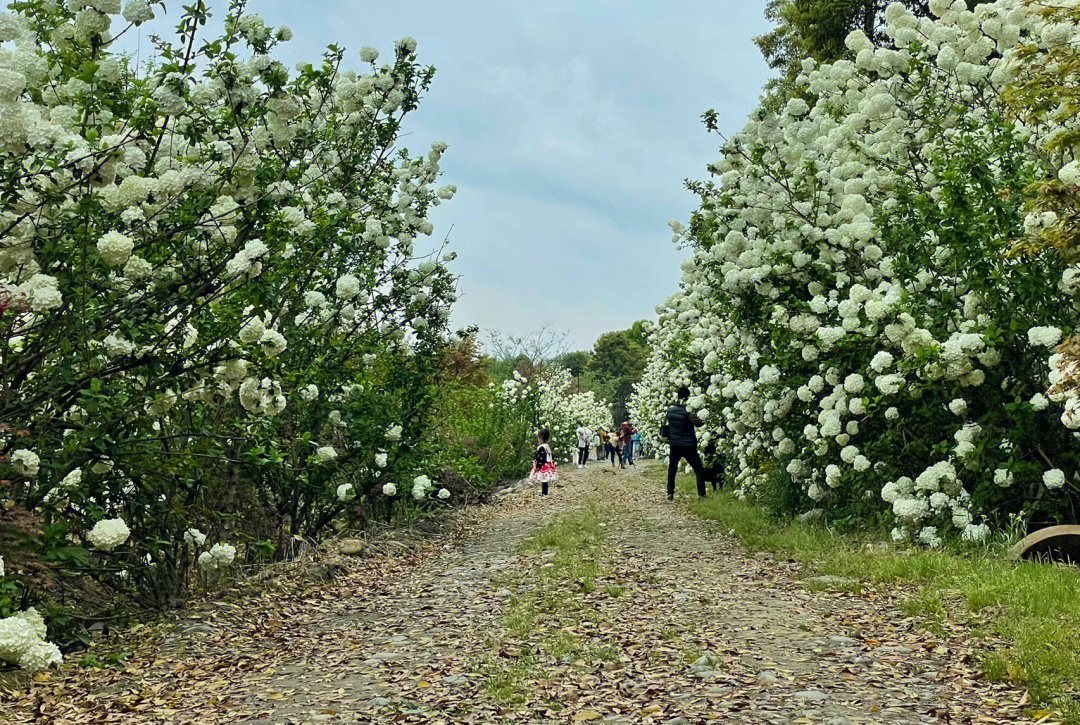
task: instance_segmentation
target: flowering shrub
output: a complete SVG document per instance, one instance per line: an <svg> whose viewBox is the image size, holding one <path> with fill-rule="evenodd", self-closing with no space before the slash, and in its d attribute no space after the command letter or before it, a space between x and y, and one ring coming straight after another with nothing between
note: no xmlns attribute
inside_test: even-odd
<svg viewBox="0 0 1080 725"><path fill-rule="evenodd" d="M1017 77L1004 92L1005 99L1028 125L1046 130L1039 141L1039 149L1049 163L1047 172L1026 189L1029 213L1024 228L1024 235L1015 242L1011 253L1019 259L1051 248L1072 266L1063 274L1059 288L1064 294L1074 294L1080 281L1080 270L1075 265L1080 257L1080 163L1076 156L1080 132L1075 120L1080 106L1080 85L1077 81L1080 53L1076 40L1080 27L1080 8L1072 3L1059 4L1039 3L1030 9L1044 21L1039 34L1020 44L1014 53L1018 63ZM1065 406L1060 421L1073 430L1080 426L1080 338L1075 334L1063 342L1051 358L1051 397ZM1045 345L1054 345L1058 339L1048 339Z"/></svg>
<svg viewBox="0 0 1080 725"><path fill-rule="evenodd" d="M443 263L453 255L419 255L416 238L432 233L428 210L454 195L453 186L436 187L443 144L417 157L399 145L402 123L429 85L434 70L417 63L414 40L401 39L383 64L371 47L361 50L359 72L344 71L344 50L331 45L322 58L290 70L274 56L292 34L245 12L243 2L230 2L221 38L199 38L208 3L197 0L183 10L175 40L161 39L144 78L113 48L115 38L154 12L146 1L114 2L70 0L63 2L14 1L0 19L0 226L0 424L16 422L28 434L0 436L0 477L11 484L0 493L41 519L41 553L54 564L93 574L103 586L163 605L179 601L194 565L215 570L249 559L255 539L279 548L295 536L315 536L336 518L360 514L360 506L427 468L409 443L428 431L434 354L442 346L455 284ZM39 647L31 663L50 659Z"/></svg>
<svg viewBox="0 0 1080 725"><path fill-rule="evenodd" d="M593 430L603 427L609 430L612 426L612 415L610 405L596 396L592 391L572 392L573 378L568 370L555 364L544 367L531 381L515 370L513 377L503 382L499 389L501 397L507 404L518 407L532 436L541 428L549 428L551 449L556 458L570 460L576 447L575 429L582 424Z"/></svg>
<svg viewBox="0 0 1080 725"><path fill-rule="evenodd" d="M1037 147L1047 130L1014 117L1001 92L1021 72L1016 49L1074 37L1019 0L999 0L968 10L965 2L931 1L932 18L917 18L898 2L886 8L885 44L875 45L857 29L845 39L852 58L825 65L804 61L795 94L774 111L762 110L725 147L709 182L692 185L702 200L687 229L673 221L675 236L693 249L679 292L659 308L659 325L650 333L653 353L631 407L652 438L677 385L691 386L689 408L707 420L702 437L707 451L722 460L741 494L782 502L787 510L814 505L869 520L892 519L894 537L937 545L947 533L982 540L992 523L1020 509L1049 520L1069 510L1077 479L1076 439L1055 421L1061 411L1043 394L1051 380L1047 349L1077 328L1077 308L1062 302L1060 288L1076 277L1056 256L1036 252L1022 262L1008 258L1009 243L1047 221L1025 211L1022 191L1047 173Z"/></svg>

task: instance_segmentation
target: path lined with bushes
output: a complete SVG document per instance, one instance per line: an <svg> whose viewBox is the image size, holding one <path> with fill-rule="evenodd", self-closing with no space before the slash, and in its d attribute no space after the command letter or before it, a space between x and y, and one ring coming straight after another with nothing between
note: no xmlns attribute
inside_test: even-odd
<svg viewBox="0 0 1080 725"><path fill-rule="evenodd" d="M801 579L796 565L746 554L712 524L663 501L657 470L646 465L632 471L570 470L547 500L524 488L488 506L458 512L446 531L405 556L399 552L331 561L344 567L329 583L280 582L262 595L189 613L179 626L127 637L141 641L124 671L72 669L40 674L25 698L3 706L14 722L234 723L399 722L433 723L558 722L693 723L706 722L1015 722L1021 719L1018 691L982 682L968 644L961 635L932 636L878 595L822 591Z"/></svg>

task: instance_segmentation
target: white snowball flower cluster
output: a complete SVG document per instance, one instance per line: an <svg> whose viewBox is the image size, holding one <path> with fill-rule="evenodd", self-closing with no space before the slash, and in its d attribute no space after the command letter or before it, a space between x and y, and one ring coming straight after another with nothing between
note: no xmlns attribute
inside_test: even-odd
<svg viewBox="0 0 1080 725"><path fill-rule="evenodd" d="M335 291L336 295L340 298L348 300L352 299L359 294L360 288L358 279L354 275L345 274L337 280Z"/></svg>
<svg viewBox="0 0 1080 725"><path fill-rule="evenodd" d="M127 541L130 535L130 531L126 523L120 518L98 520L87 535L87 541L96 549L107 552L115 549Z"/></svg>
<svg viewBox="0 0 1080 725"><path fill-rule="evenodd" d="M40 465L40 459L38 455L27 449L17 449L10 456L11 463L15 466L16 471L23 476L32 477L37 475Z"/></svg>
<svg viewBox="0 0 1080 725"><path fill-rule="evenodd" d="M449 490L445 488L440 488L437 495L440 500L446 500L450 498L451 494Z"/></svg>
<svg viewBox="0 0 1080 725"><path fill-rule="evenodd" d="M386 482L382 487L382 492L384 496L391 498L397 495L397 488L395 484L391 482Z"/></svg>
<svg viewBox="0 0 1080 725"><path fill-rule="evenodd" d="M54 644L44 640L47 634L45 622L35 608L30 608L12 616L0 619L0 659L23 669L34 671L61 664L62 658L59 648Z"/></svg>
<svg viewBox="0 0 1080 725"><path fill-rule="evenodd" d="M333 446L319 446L312 458L313 462L318 465L334 461L338 456L337 452Z"/></svg>
<svg viewBox="0 0 1080 725"><path fill-rule="evenodd" d="M105 264L113 267L122 265L128 261L134 247L134 241L128 236L115 231L110 231L101 237L97 243L97 247Z"/></svg>
<svg viewBox="0 0 1080 725"><path fill-rule="evenodd" d="M190 547L201 547L206 541L206 535L197 528L191 527L184 532L184 542Z"/></svg>
<svg viewBox="0 0 1080 725"><path fill-rule="evenodd" d="M122 13L125 20L138 26L147 21L151 20L155 17L152 9L146 0L127 0L124 5Z"/></svg>
<svg viewBox="0 0 1080 725"><path fill-rule="evenodd" d="M213 545L210 549L201 553L197 561L200 568L206 571L214 571L226 568L232 564L235 560L237 551L235 547L229 544L223 543L218 543Z"/></svg>
<svg viewBox="0 0 1080 725"><path fill-rule="evenodd" d="M420 475L415 478L413 484L411 494L416 501L421 501L425 499L432 488L433 484L429 477L425 475Z"/></svg>
<svg viewBox="0 0 1080 725"><path fill-rule="evenodd" d="M1059 328L1051 326L1039 326L1028 329L1028 340L1032 345L1048 347L1052 347L1060 341L1062 336L1062 332Z"/></svg>
<svg viewBox="0 0 1080 725"><path fill-rule="evenodd" d="M242 406L255 415L272 417L279 414L284 410L287 401L278 382L265 377L261 380L254 377L249 377L241 383L238 389L239 400Z"/></svg>

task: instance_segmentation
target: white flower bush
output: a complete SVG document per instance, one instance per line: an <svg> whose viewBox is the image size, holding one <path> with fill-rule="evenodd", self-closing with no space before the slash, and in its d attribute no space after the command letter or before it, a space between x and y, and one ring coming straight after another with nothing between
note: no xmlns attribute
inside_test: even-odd
<svg viewBox="0 0 1080 725"><path fill-rule="evenodd" d="M319 535L338 517L358 515L358 501L391 480L431 470L414 443L430 431L429 407L437 353L443 347L455 286L444 247L421 241L434 231L427 215L455 192L439 180L444 143L415 154L403 146L402 124L430 85L434 71L417 60L415 40L400 41L380 64L374 51L360 52L360 62L334 46L308 63L287 66L278 58L291 33L247 12L243 2L227 2L221 37L158 38L155 61L135 68L116 48L116 38L155 14L148 2L22 2L0 19L0 325L0 374L5 382L0 422L18 424L24 435L0 435L0 477L13 483L1 493L58 533L41 546L87 548L75 558L108 586L162 607L182 595L194 563L217 570L238 555L223 539L253 532L270 519L273 539ZM177 20L199 36L206 3L194 2ZM206 542L201 528L221 543L193 558ZM50 659L39 647L33 661Z"/></svg>
<svg viewBox="0 0 1080 725"><path fill-rule="evenodd" d="M1077 306L1060 298L1061 263L1049 254L1017 262L1008 255L1010 241L1054 220L1025 214L1022 190L1046 173L1038 145L1054 129L1024 125L1010 114L1001 92L1022 70L1015 53L1021 45L1060 42L1034 10L1019 0L999 0L968 10L964 2L934 1L932 18L917 18L898 2L887 6L884 44L876 44L856 29L847 39L850 58L823 65L807 59L796 81L799 95L774 111L764 107L723 149L723 158L709 166L712 181L693 185L702 202L688 226L673 222L676 240L692 247L679 292L658 308L659 322L649 335L653 353L630 407L652 441L679 384L691 387L690 410L711 412L700 436L710 460L722 463L740 493L791 511L811 504L873 520L884 513L899 522L893 536L936 547L949 534L978 542L1011 512L1036 509L1052 516L1068 511L1077 442L1066 426L1080 427L1080 406L1047 405L1043 392L1065 373L1047 364L1047 349L1078 328Z"/></svg>
<svg viewBox="0 0 1080 725"><path fill-rule="evenodd" d="M567 369L556 365L546 367L530 381L516 371L513 376L497 387L497 392L504 404L517 408L528 420L528 424L534 433L542 428L548 428L550 435L550 444L554 455L561 460L569 460L576 448L575 429L582 424L594 431L601 427L610 430L613 424L610 405L596 396L592 391L572 392L573 377Z"/></svg>

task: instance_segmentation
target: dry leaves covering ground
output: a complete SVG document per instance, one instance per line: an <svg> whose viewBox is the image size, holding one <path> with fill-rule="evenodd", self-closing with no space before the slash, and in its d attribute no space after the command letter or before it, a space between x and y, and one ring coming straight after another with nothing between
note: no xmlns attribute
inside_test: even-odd
<svg viewBox="0 0 1080 725"><path fill-rule="evenodd" d="M193 613L181 628L146 628L127 639L133 654L124 672L72 668L37 678L28 691L0 704L0 722L25 723L501 723L592 722L615 723L993 723L1022 721L1018 692L982 681L963 633L930 636L882 595L815 591L805 586L795 565L747 555L709 524L664 500L656 469L645 466L615 474L598 467L567 471L548 499L523 488L491 505L457 512L445 532L411 553L347 559L346 570L328 585L274 589L254 598ZM576 525L591 533L579 542L565 541ZM553 531L564 538L548 548L542 536Z"/></svg>

